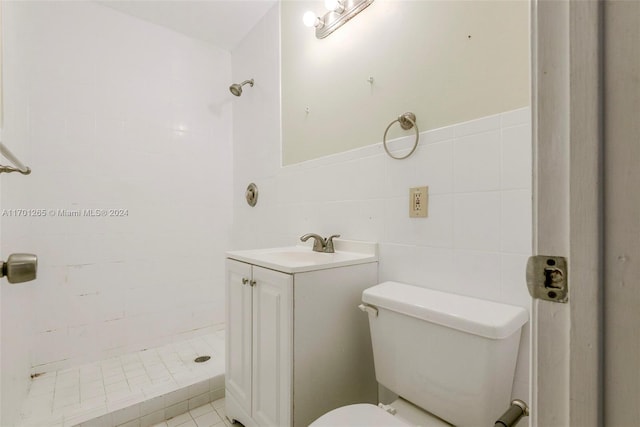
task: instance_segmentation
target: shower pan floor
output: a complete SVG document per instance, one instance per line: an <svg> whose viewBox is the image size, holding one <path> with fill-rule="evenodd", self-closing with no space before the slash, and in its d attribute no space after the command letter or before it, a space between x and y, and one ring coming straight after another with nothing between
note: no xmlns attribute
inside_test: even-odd
<svg viewBox="0 0 640 427"><path fill-rule="evenodd" d="M67 427L76 426L89 427L134 426L141 427L152 426L224 397L224 330L211 334L71 368L43 374L33 379L28 395L23 405L20 427ZM212 356L205 363L195 363L194 358L206 355Z"/></svg>

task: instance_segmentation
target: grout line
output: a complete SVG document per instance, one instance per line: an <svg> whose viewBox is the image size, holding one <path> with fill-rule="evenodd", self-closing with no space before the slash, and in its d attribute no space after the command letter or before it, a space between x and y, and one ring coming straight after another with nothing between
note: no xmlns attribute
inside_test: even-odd
<svg viewBox="0 0 640 427"><path fill-rule="evenodd" d="M39 393L31 396L33 404L30 408L27 401L24 407L22 421L26 426L38 422L42 423L81 418L82 414L93 411L97 414L104 410L105 414L98 416L111 416L121 410L129 410L133 406L140 405L145 401L179 390L187 390L186 402L197 396L191 396L188 391L192 385L205 382L209 385L210 380L224 374L221 362L222 355L216 350L225 338L213 333L205 337L201 336L193 337L182 342L171 343L149 350L144 359L140 351L86 364L76 368L58 370L50 374L53 379L53 387L50 393L51 403L46 405L45 413L38 409L39 402L45 401ZM194 368L191 364L192 355L199 354L212 354L214 363L208 367ZM115 381L126 384L126 390L117 387L108 394L105 382L107 373L113 376L124 377L124 381ZM141 365L142 376L129 377L124 367L131 364ZM149 366L157 366L161 369L159 378L168 380L155 383L151 382ZM96 407L82 405L83 384L87 387L88 383L98 387L86 388L85 394L92 396L84 400L95 402ZM55 403L58 397L69 401L76 400L76 393L78 402L57 407ZM139 385L132 386L130 382L132 378L146 378L149 382L144 381ZM77 379L65 383L64 387L59 387L58 381L72 377L77 374ZM211 399L213 390L207 389L207 399ZM121 409L117 403L130 402ZM71 393L59 394L63 388ZM95 377L95 381L87 380ZM144 399L137 403L138 398ZM31 385L37 384L37 379ZM176 380L176 374L180 380Z"/></svg>

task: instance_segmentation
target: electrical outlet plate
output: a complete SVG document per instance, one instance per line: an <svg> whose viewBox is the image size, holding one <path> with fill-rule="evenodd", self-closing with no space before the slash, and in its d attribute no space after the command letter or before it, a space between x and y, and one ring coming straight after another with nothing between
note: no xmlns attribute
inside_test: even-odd
<svg viewBox="0 0 640 427"><path fill-rule="evenodd" d="M428 215L428 186L423 186L421 187L415 187L409 189L409 216L412 218L426 218Z"/></svg>

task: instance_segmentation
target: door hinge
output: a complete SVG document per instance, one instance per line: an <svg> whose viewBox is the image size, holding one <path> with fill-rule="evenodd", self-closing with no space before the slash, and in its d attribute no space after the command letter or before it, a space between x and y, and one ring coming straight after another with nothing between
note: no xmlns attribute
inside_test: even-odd
<svg viewBox="0 0 640 427"><path fill-rule="evenodd" d="M565 257L537 255L538 256L531 256L528 260L526 274L527 285L529 292L532 297L549 301L564 303L568 302L568 276L567 261Z"/></svg>

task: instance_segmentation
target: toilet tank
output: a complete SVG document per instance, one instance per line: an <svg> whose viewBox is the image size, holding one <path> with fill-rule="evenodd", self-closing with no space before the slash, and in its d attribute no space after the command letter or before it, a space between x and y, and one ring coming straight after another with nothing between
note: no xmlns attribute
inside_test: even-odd
<svg viewBox="0 0 640 427"><path fill-rule="evenodd" d="M377 381L406 400L458 427L473 426L491 426L509 405L522 327L528 320L528 312L524 308L393 282L386 282L367 289L363 293L363 302L378 309L368 311Z"/></svg>

